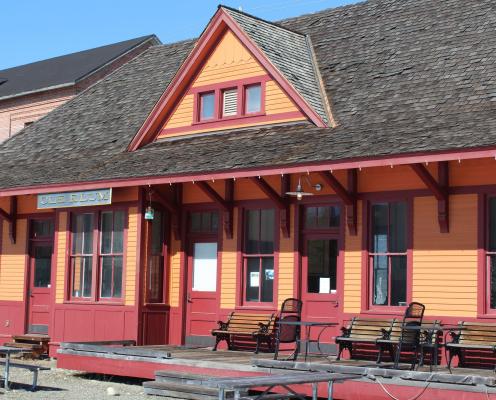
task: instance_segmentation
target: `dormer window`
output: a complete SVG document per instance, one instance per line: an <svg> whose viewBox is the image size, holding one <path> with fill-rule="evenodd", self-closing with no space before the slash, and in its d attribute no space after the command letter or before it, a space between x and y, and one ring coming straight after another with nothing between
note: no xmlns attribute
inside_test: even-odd
<svg viewBox="0 0 496 400"><path fill-rule="evenodd" d="M226 82L195 88L193 92L195 96L194 101L194 124L227 123L228 120L234 120L240 118L257 118L265 115L265 103L264 99L266 82L269 78L267 75L262 77L248 78L245 80Z"/></svg>
<svg viewBox="0 0 496 400"><path fill-rule="evenodd" d="M250 85L245 87L245 113L248 114L261 112L262 100L262 95L261 84Z"/></svg>
<svg viewBox="0 0 496 400"><path fill-rule="evenodd" d="M201 93L200 96L200 120L202 121L214 119L215 113L215 92L211 92Z"/></svg>

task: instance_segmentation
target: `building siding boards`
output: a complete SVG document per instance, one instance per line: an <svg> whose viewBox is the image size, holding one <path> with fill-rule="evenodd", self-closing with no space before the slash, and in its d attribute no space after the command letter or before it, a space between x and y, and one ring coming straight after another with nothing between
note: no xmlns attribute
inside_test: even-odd
<svg viewBox="0 0 496 400"><path fill-rule="evenodd" d="M134 305L135 301L135 296L137 265L138 234L138 217L139 215L137 207L130 207L129 209L127 238L126 257L125 284L124 282L125 292L125 305Z"/></svg>
<svg viewBox="0 0 496 400"><path fill-rule="evenodd" d="M233 233L232 238L228 239L223 229L223 238L221 260L221 265L218 267L221 272L220 297L220 309L234 309L236 305L236 301L238 282L237 283L238 269L238 255L237 251L238 241L238 220L239 210L236 206L233 211Z"/></svg>
<svg viewBox="0 0 496 400"><path fill-rule="evenodd" d="M63 211L63 212L58 213L58 220L56 221L57 231L55 247L56 255L56 285L55 289L56 297L56 303L63 303L65 298L66 265L68 252L69 236L68 212Z"/></svg>
<svg viewBox="0 0 496 400"><path fill-rule="evenodd" d="M439 233L437 221L437 203L433 197L419 197L414 199L414 229L413 274L412 297L426 305L426 315L439 316L468 317L475 318L477 314L477 272L478 268L477 257L477 194L450 196L450 232L446 234Z"/></svg>
<svg viewBox="0 0 496 400"><path fill-rule="evenodd" d="M295 261L295 218L294 216L295 206L291 206L290 234L287 238L280 235L279 260L277 272L278 274L278 288L275 292L275 296L277 294L279 308L285 299L295 297L294 289Z"/></svg>
<svg viewBox="0 0 496 400"><path fill-rule="evenodd" d="M363 202L359 201L357 205L357 235L350 235L349 231L346 227L345 230L344 273L343 311L346 313L360 313L361 309L362 277L362 236L363 222L361 217L362 213Z"/></svg>
<svg viewBox="0 0 496 400"><path fill-rule="evenodd" d="M13 301L24 301L24 285L26 264L27 258L26 251L27 229L27 219L21 219L17 221L17 239L15 245L10 241L9 234L9 224L2 221L2 241L1 245L2 251L0 255L0 300Z"/></svg>

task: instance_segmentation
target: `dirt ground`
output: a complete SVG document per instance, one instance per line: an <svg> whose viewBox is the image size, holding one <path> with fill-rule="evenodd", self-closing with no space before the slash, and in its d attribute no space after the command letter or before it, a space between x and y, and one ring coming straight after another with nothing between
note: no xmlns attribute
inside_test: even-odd
<svg viewBox="0 0 496 400"><path fill-rule="evenodd" d="M57 369L55 361L47 360L15 360L15 362L41 365L52 369L45 371L40 371L37 390L33 392L30 391L32 380L32 373L28 370L17 368L10 368L10 390L6 392L3 386L0 390L0 399L19 399L54 400L58 399L71 400L83 399L87 400L110 399L114 398L123 399L160 399L160 397L146 396L143 391L142 384L143 380L91 374L86 374L76 371ZM113 396L108 394L108 388L112 391L117 395ZM3 378L3 368L0 367L0 373Z"/></svg>

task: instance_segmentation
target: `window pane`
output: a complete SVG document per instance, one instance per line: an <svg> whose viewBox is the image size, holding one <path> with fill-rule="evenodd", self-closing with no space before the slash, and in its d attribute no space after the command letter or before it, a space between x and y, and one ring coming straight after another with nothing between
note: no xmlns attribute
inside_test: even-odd
<svg viewBox="0 0 496 400"><path fill-rule="evenodd" d="M217 212L213 212L211 216L211 231L213 232L217 232L218 230L218 214Z"/></svg>
<svg viewBox="0 0 496 400"><path fill-rule="evenodd" d="M73 254L92 254L93 250L93 231L94 227L93 222L93 214L78 214L73 216Z"/></svg>
<svg viewBox="0 0 496 400"><path fill-rule="evenodd" d="M259 83L258 85L254 85L246 87L246 113L252 113L261 111L261 86Z"/></svg>
<svg viewBox="0 0 496 400"><path fill-rule="evenodd" d="M275 213L273 209L265 209L261 211L261 229L260 236L261 234L260 243L260 248L259 250L261 254L272 254L274 251L274 227Z"/></svg>
<svg viewBox="0 0 496 400"><path fill-rule="evenodd" d="M205 93L200 95L201 120L210 119L214 118L214 104L215 96L213 92L211 93Z"/></svg>
<svg viewBox="0 0 496 400"><path fill-rule="evenodd" d="M205 212L201 213L201 231L204 232L210 232L211 228L211 213L209 212Z"/></svg>
<svg viewBox="0 0 496 400"><path fill-rule="evenodd" d="M156 211L154 217L152 221L152 236L151 243L152 241L151 250L151 255L161 255L163 250L163 213L159 211Z"/></svg>
<svg viewBox="0 0 496 400"><path fill-rule="evenodd" d="M113 290L113 296L114 298L118 298L122 297L122 278L123 264L123 260L122 256L115 256L114 259L114 267Z"/></svg>
<svg viewBox="0 0 496 400"><path fill-rule="evenodd" d="M125 211L116 211L114 214L114 222L113 245L113 253L122 253L123 251L124 234L125 216Z"/></svg>
<svg viewBox="0 0 496 400"><path fill-rule="evenodd" d="M92 273L92 256L86 256L84 257L74 257L72 260L72 297L91 297Z"/></svg>
<svg viewBox="0 0 496 400"><path fill-rule="evenodd" d="M317 212L318 213L317 220L317 227L320 228L328 228L329 226L330 215L330 211L328 207L318 207Z"/></svg>
<svg viewBox="0 0 496 400"><path fill-rule="evenodd" d="M309 240L307 243L307 260L308 264L307 289L309 293L329 293L333 290L336 290L336 278L337 256L337 240Z"/></svg>
<svg viewBox="0 0 496 400"><path fill-rule="evenodd" d="M101 215L101 250L102 254L108 254L112 253L112 239L113 217L113 212L103 212Z"/></svg>
<svg viewBox="0 0 496 400"><path fill-rule="evenodd" d="M491 198L489 201L489 211L488 209L489 217L489 239L488 250L491 251L496 251L496 198Z"/></svg>
<svg viewBox="0 0 496 400"><path fill-rule="evenodd" d="M31 225L31 237L34 238L38 238L49 237L53 236L54 229L54 225L52 220L32 220Z"/></svg>
<svg viewBox="0 0 496 400"><path fill-rule="evenodd" d="M202 214L198 212L192 212L190 215L191 227L191 231L194 232L200 232L201 230L201 228Z"/></svg>
<svg viewBox="0 0 496 400"><path fill-rule="evenodd" d="M164 257L157 255L152 255L150 259L149 268L149 297L148 301L158 303L163 303L163 267Z"/></svg>
<svg viewBox="0 0 496 400"><path fill-rule="evenodd" d="M373 304L378 305L386 305L388 302L388 256L373 256Z"/></svg>
<svg viewBox="0 0 496 400"><path fill-rule="evenodd" d="M195 243L193 250L193 291L212 292L216 291L217 279L217 243Z"/></svg>
<svg viewBox="0 0 496 400"><path fill-rule="evenodd" d="M102 265L101 272L102 276L101 281L101 297L106 298L111 297L112 291L112 264L113 256L103 256L102 259Z"/></svg>
<svg viewBox="0 0 496 400"><path fill-rule="evenodd" d="M496 308L496 255L493 255L488 257L489 258L488 262L490 263L490 272L489 270L490 278L490 307L492 308Z"/></svg>
<svg viewBox="0 0 496 400"><path fill-rule="evenodd" d="M258 243L259 245L260 231L260 210L247 210L245 216L245 254L258 254L259 252Z"/></svg>
<svg viewBox="0 0 496 400"><path fill-rule="evenodd" d="M262 278L261 302L273 302L273 294L274 272L274 260L271 256L270 258L264 257L262 260L262 275L261 280Z"/></svg>
<svg viewBox="0 0 496 400"><path fill-rule="evenodd" d="M390 203L390 218L389 239L390 247L389 251L395 253L403 253L407 251L406 231L407 219L407 207L405 202Z"/></svg>
<svg viewBox="0 0 496 400"><path fill-rule="evenodd" d="M372 252L377 253L386 253L388 248L387 246L388 232L388 204L374 204L372 207L372 233L373 237L372 244Z"/></svg>
<svg viewBox="0 0 496 400"><path fill-rule="evenodd" d="M259 302L260 277L260 258L256 257L257 258L250 258L246 259L247 266L246 271L246 301L254 301Z"/></svg>
<svg viewBox="0 0 496 400"><path fill-rule="evenodd" d="M305 216L306 216L305 220L305 224L306 228L314 228L316 227L317 213L317 207L308 207L306 210Z"/></svg>
<svg viewBox="0 0 496 400"><path fill-rule="evenodd" d="M33 283L34 287L43 287L45 288L49 287L51 278L51 264L52 248L51 244L46 246L36 246L34 249L34 281Z"/></svg>
<svg viewBox="0 0 496 400"><path fill-rule="evenodd" d="M341 210L339 206L331 206L330 209L330 227L339 227L340 225L340 212Z"/></svg>
<svg viewBox="0 0 496 400"><path fill-rule="evenodd" d="M406 303L407 279L407 260L406 256L391 256L391 305L396 306L400 305L400 303Z"/></svg>

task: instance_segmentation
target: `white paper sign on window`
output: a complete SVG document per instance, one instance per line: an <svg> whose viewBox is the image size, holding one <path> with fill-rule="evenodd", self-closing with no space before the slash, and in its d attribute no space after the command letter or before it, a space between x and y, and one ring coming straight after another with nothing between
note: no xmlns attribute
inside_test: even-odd
<svg viewBox="0 0 496 400"><path fill-rule="evenodd" d="M319 280L319 293L330 293L330 278L328 277L320 277Z"/></svg>
<svg viewBox="0 0 496 400"><path fill-rule="evenodd" d="M193 271L193 290L196 291L209 292L216 291L217 275L217 243L195 243L194 246Z"/></svg>
<svg viewBox="0 0 496 400"><path fill-rule="evenodd" d="M260 272L256 271L258 272L251 272L250 275L250 287L259 287L260 285Z"/></svg>

